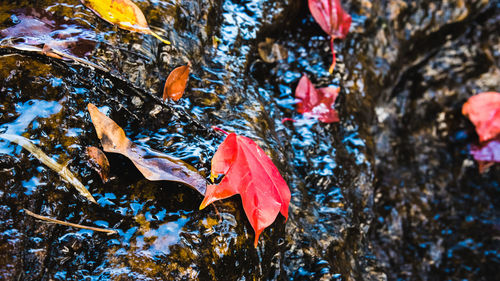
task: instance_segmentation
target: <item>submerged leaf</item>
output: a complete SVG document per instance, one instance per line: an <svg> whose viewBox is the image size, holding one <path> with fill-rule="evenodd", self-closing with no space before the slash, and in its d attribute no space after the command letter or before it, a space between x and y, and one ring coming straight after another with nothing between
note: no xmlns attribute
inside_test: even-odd
<svg viewBox="0 0 500 281"><path fill-rule="evenodd" d="M76 57L81 59L88 55L94 50L97 43L96 39L96 35L94 31L86 29L76 22L53 15L43 11L38 11L32 8L25 8L12 11L16 19L17 24L0 31L2 45L14 47L31 51L38 51L48 56L72 58Z"/></svg>
<svg viewBox="0 0 500 281"><path fill-rule="evenodd" d="M288 51L282 46L275 42L275 40L270 38L266 38L265 42L260 42L258 45L258 53L262 60L268 63L274 63L274 62L286 59L288 56Z"/></svg>
<svg viewBox="0 0 500 281"><path fill-rule="evenodd" d="M164 88L163 97L163 101L169 98L175 101L179 100L183 96L189 76L190 68L190 63L184 66L180 66L174 69L169 75L166 81Z"/></svg>
<svg viewBox="0 0 500 281"><path fill-rule="evenodd" d="M95 105L89 103L88 108L92 121L105 152L118 153L123 155L130 159L137 168L148 180L157 181L161 180L178 182L192 187L203 195L206 189L206 180L199 174L195 168L180 160L159 152L138 145L130 141L126 136L122 128L117 125L114 121L99 111Z"/></svg>
<svg viewBox="0 0 500 281"><path fill-rule="evenodd" d="M462 108L462 113L469 118L471 122L475 125L477 134L478 134L481 142L487 141L495 138L500 135L500 93L496 92L483 92L469 98Z"/></svg>
<svg viewBox="0 0 500 281"><path fill-rule="evenodd" d="M349 31L352 19L350 15L344 11L339 0L308 0L309 8L313 17L320 26L331 38L331 49L333 57L329 72L332 73L336 63L336 57L333 43L335 39L344 39Z"/></svg>
<svg viewBox="0 0 500 281"><path fill-rule="evenodd" d="M21 136L8 134L0 134L0 137L20 145L31 153L44 164L50 168L58 173L65 180L74 186L81 195L85 197L90 201L96 203L95 200L91 194L75 176L71 173L67 167L62 165L58 163L48 156L40 149L34 145L31 141Z"/></svg>
<svg viewBox="0 0 500 281"><path fill-rule="evenodd" d="M109 173L110 167L109 162L106 156L99 148L91 146L86 148L87 155L89 156L91 163L92 168L99 174L103 182L105 183L110 180L109 179Z"/></svg>
<svg viewBox="0 0 500 281"><path fill-rule="evenodd" d="M339 88L326 87L324 88L316 89L306 75L303 75L295 91L295 97L301 101L297 105L297 111L307 116L319 119L321 122L328 123L339 122L338 112L333 107L339 91Z"/></svg>
<svg viewBox="0 0 500 281"><path fill-rule="evenodd" d="M288 208L291 197L290 191L285 181L272 161L260 147L255 142L248 138L231 133L227 135L226 139L219 147L212 160L212 177L216 176L220 174L226 174L219 185L208 185L206 195L200 207L202 209L217 200L224 199L240 193L246 215L255 232L255 236L254 245L257 246L259 236L264 229L273 223L279 212L288 219Z"/></svg>
<svg viewBox="0 0 500 281"><path fill-rule="evenodd" d="M500 140L492 140L487 143L481 146L472 146L470 151L474 158L479 164L481 174L486 168L487 168L495 163L500 163Z"/></svg>
<svg viewBox="0 0 500 281"><path fill-rule="evenodd" d="M161 38L158 34L154 33L149 27L144 15L138 6L134 4L131 0L81 0L82 3L104 20L123 29L144 34L151 34L166 44L170 44L170 42Z"/></svg>

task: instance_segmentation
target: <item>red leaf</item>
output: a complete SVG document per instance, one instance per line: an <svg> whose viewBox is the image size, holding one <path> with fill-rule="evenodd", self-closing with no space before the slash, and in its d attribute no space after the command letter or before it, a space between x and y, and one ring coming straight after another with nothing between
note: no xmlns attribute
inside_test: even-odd
<svg viewBox="0 0 500 281"><path fill-rule="evenodd" d="M212 178L220 174L226 174L219 185L208 185L205 197L200 207L200 210L217 200L224 199L237 194L241 195L244 210L256 234L254 244L256 248L259 236L266 227L272 224L279 212L286 218L288 218L288 208L291 196L289 188L276 167L271 160L266 154L255 142L248 138L231 133L227 135L226 139L219 147L212 160Z"/></svg>
<svg viewBox="0 0 500 281"><path fill-rule="evenodd" d="M303 75L295 91L295 98L302 100L297 105L297 111L307 116L316 118L325 123L331 123L339 121L338 113L333 107L339 91L339 88L328 87L316 89L306 75Z"/></svg>
<svg viewBox="0 0 500 281"><path fill-rule="evenodd" d="M316 21L326 33L335 38L341 39L345 38L349 30L350 26L352 20L350 15L343 10L339 0L309 0L308 2L309 8L313 17Z"/></svg>
<svg viewBox="0 0 500 281"><path fill-rule="evenodd" d="M500 93L494 92L485 92L471 97L463 106L462 113L469 118L471 122L475 125L477 134L478 134L481 142L487 141L500 135Z"/></svg>
<svg viewBox="0 0 500 281"><path fill-rule="evenodd" d="M352 20L350 15L343 10L339 0L309 0L308 2L309 8L313 17L320 26L325 32L331 36L331 48L333 57L332 64L329 70L331 74L335 66L335 53L334 49L333 44L334 39L341 39L345 38L349 30Z"/></svg>
<svg viewBox="0 0 500 281"><path fill-rule="evenodd" d="M472 146L470 151L474 158L479 164L481 174L486 168L492 165L496 162L496 163L500 162L500 140L493 140L480 147L476 146Z"/></svg>
<svg viewBox="0 0 500 281"><path fill-rule="evenodd" d="M178 67L173 70L169 75L167 79L164 87L163 98L164 102L168 97L175 101L180 99L184 93L189 76L190 68L190 64Z"/></svg>

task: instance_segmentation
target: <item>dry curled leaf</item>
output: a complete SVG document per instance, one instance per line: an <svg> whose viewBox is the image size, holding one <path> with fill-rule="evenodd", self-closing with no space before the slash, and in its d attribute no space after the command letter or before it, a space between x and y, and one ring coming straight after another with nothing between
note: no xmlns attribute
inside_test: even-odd
<svg viewBox="0 0 500 281"><path fill-rule="evenodd" d="M0 137L20 145L31 153L44 164L50 168L55 171L65 180L74 186L80 194L86 198L93 203L97 203L91 194L75 176L70 171L66 166L58 163L54 160L48 156L39 148L33 144L30 140L25 138L21 136L8 134L0 134Z"/></svg>
<svg viewBox="0 0 500 281"><path fill-rule="evenodd" d="M91 166L100 176L103 182L105 183L110 180L109 179L109 173L110 167L109 162L106 156L100 149L96 147L91 146L86 148L87 155L89 156L90 160Z"/></svg>
<svg viewBox="0 0 500 281"><path fill-rule="evenodd" d="M288 219L288 208L291 197L291 194L287 184L272 161L262 149L253 141L249 138L232 133L227 135L227 137L218 148L212 160L211 174L213 178L221 174L225 175L219 185L208 185L206 195L200 207L201 210L216 200L224 199L237 194L241 195L244 211L255 233L254 247L258 245L258 239L263 230L273 223L279 212Z"/></svg>
<svg viewBox="0 0 500 281"><path fill-rule="evenodd" d="M123 129L119 126L111 119L99 111L95 105L89 103L88 108L92 121L105 152L117 153L121 154L129 158L146 179L153 181L159 181L161 180L179 182L192 187L203 195L206 189L206 182L205 178L201 176L195 168L180 160L159 152L138 145L132 142L127 138Z"/></svg>
<svg viewBox="0 0 500 281"><path fill-rule="evenodd" d="M175 101L179 100L183 96L189 76L190 70L190 63L184 66L180 66L174 69L169 75L166 81L164 88L163 97L163 101L169 98Z"/></svg>
<svg viewBox="0 0 500 281"><path fill-rule="evenodd" d="M144 34L150 34L157 38L166 44L170 44L169 41L162 38L157 34L151 30L146 20L144 15L139 7L129 0L80 0L84 5L95 13L104 20L123 29Z"/></svg>

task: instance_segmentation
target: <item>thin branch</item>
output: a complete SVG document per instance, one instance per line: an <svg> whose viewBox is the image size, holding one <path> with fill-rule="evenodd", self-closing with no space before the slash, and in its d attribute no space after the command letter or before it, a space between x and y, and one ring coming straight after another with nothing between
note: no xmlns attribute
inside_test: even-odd
<svg viewBox="0 0 500 281"><path fill-rule="evenodd" d="M92 227L76 224L63 221L39 215L32 212L26 209L23 209L26 213L27 214L40 220L50 223L58 224L72 227L91 230L95 231L108 233L108 235L114 234L118 234L117 230Z"/></svg>
<svg viewBox="0 0 500 281"><path fill-rule="evenodd" d="M70 171L67 167L58 163L54 160L48 156L39 148L32 143L32 141L21 136L8 134L0 134L0 138L2 138L18 144L31 153L39 160L50 168L58 173L65 180L74 186L80 194L86 198L90 201L97 204L96 200L95 200L91 194L76 177Z"/></svg>

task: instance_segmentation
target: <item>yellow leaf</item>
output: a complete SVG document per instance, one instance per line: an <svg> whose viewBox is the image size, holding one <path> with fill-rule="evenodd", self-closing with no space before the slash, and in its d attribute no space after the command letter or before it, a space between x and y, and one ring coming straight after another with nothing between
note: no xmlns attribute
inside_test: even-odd
<svg viewBox="0 0 500 281"><path fill-rule="evenodd" d="M167 45L171 43L167 40L163 39L157 34L150 29L144 15L138 6L129 0L81 0L82 4L91 10L104 20L123 29L144 34L150 34L157 38Z"/></svg>

